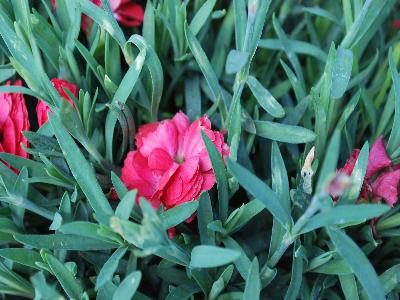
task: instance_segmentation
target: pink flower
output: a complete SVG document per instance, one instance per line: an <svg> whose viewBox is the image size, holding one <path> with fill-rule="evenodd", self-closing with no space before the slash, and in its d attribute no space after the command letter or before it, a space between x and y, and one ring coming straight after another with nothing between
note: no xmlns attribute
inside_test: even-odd
<svg viewBox="0 0 400 300"><path fill-rule="evenodd" d="M210 138L223 158L229 156L229 147L224 142L224 137L221 132L211 130L211 124L206 115L190 124L188 118L183 112L176 114L173 118L156 123L148 124L141 127L136 135L136 142L137 150L129 152L124 162L121 179L129 190L138 188L138 194L148 199L156 210L162 204L167 209L192 200L196 200L203 191L210 190L216 182L210 159L201 136L201 130Z"/></svg>
<svg viewBox="0 0 400 300"><path fill-rule="evenodd" d="M386 150L386 148L383 142L383 136L380 136L375 142L371 148L370 151L369 155L368 164L365 176L365 179L369 179L374 176L377 172L384 168L388 167L391 165L391 161L387 155Z"/></svg>
<svg viewBox="0 0 400 300"><path fill-rule="evenodd" d="M367 168L363 184L360 195L360 198L367 200L384 199L391 207L397 202L400 179L400 169L397 165L391 168L392 163L386 152L386 148L383 141L383 137L381 135L372 146L370 150ZM350 157L346 162L343 168L337 169L337 174L343 174L349 176L351 175L360 152L360 149L355 149ZM338 192L334 188L338 177L337 175L328 188L329 193L330 193L336 202ZM375 178L377 174L379 177Z"/></svg>
<svg viewBox="0 0 400 300"><path fill-rule="evenodd" d="M398 199L399 188L400 178L400 170L396 170L394 171L389 171L381 174L372 184L372 192L375 197L383 198L387 202L385 203L389 204L392 208Z"/></svg>
<svg viewBox="0 0 400 300"><path fill-rule="evenodd" d="M75 107L75 106L72 100L65 91L64 88L69 90L75 97L78 97L78 88L73 84L61 79L54 78L51 81L54 87L58 92L62 98L68 101L71 105ZM51 111L49 107L44 101L40 100L39 100L37 104L36 109L39 127L46 123L48 119L48 113Z"/></svg>
<svg viewBox="0 0 400 300"><path fill-rule="evenodd" d="M142 7L138 4L134 3L129 0L109 0L111 8L115 18L123 25L129 27L137 27L141 25L143 21L144 17L144 11ZM92 21L87 15L82 15L81 26L85 31L89 32L92 22ZM86 0L92 2L97 6L101 6L101 0ZM52 5L55 11L56 9L56 0L52 0Z"/></svg>
<svg viewBox="0 0 400 300"><path fill-rule="evenodd" d="M28 142L21 132L29 130L30 125L24 96L20 93L4 93L0 92L0 144L0 152L5 152L23 157L28 159L29 155L22 147L21 144L28 146ZM18 79L14 85L17 86L22 86L22 82ZM10 81L5 84L10 86Z"/></svg>

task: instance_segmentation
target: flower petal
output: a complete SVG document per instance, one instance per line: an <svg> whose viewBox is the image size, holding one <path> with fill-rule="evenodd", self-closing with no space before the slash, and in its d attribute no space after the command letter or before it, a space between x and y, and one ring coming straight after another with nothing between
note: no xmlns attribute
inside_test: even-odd
<svg viewBox="0 0 400 300"><path fill-rule="evenodd" d="M343 167L337 170L338 173L342 173L348 176L350 176L353 171L355 165L359 155L360 151L360 149L354 149L351 155L348 159Z"/></svg>
<svg viewBox="0 0 400 300"><path fill-rule="evenodd" d="M376 179L372 185L372 192L373 196L383 198L392 208L398 199L398 189L400 181L400 170L386 172L382 174Z"/></svg>
<svg viewBox="0 0 400 300"><path fill-rule="evenodd" d="M375 142L371 148L369 155L368 164L366 172L365 179L369 179L374 176L377 172L384 168L388 167L391 165L391 161L387 155L385 146L383 140L383 136L380 136Z"/></svg>

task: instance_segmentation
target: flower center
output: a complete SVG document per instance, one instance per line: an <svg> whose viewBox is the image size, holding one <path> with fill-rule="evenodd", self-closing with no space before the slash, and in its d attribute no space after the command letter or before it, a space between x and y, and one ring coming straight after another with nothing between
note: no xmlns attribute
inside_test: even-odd
<svg viewBox="0 0 400 300"><path fill-rule="evenodd" d="M184 155L179 155L179 154L175 156L174 161L179 164L183 163L185 160L183 156Z"/></svg>

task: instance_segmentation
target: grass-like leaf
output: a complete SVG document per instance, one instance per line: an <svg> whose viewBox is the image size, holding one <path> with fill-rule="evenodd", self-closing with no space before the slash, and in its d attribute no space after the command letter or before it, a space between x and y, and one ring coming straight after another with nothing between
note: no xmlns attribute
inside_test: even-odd
<svg viewBox="0 0 400 300"><path fill-rule="evenodd" d="M230 249L212 246L200 245L202 246L197 246L193 248L191 255L190 268L212 268L224 265L232 262L239 258L240 254L238 251Z"/></svg>
<svg viewBox="0 0 400 300"><path fill-rule="evenodd" d="M338 252L341 256L353 270L358 280L361 284L365 290L370 299L385 300L385 294L383 288L375 271L368 259L362 251L353 240L340 230L332 227L328 227L328 232L330 237Z"/></svg>

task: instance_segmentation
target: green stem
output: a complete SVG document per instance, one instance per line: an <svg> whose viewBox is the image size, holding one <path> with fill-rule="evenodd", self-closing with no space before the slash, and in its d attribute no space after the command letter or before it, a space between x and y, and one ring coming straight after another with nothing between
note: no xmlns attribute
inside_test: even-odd
<svg viewBox="0 0 400 300"><path fill-rule="evenodd" d="M279 248L273 254L269 259L267 262L268 267L273 268L276 266L286 251L289 246L294 242L294 240L293 236L289 235L287 236L285 236Z"/></svg>

